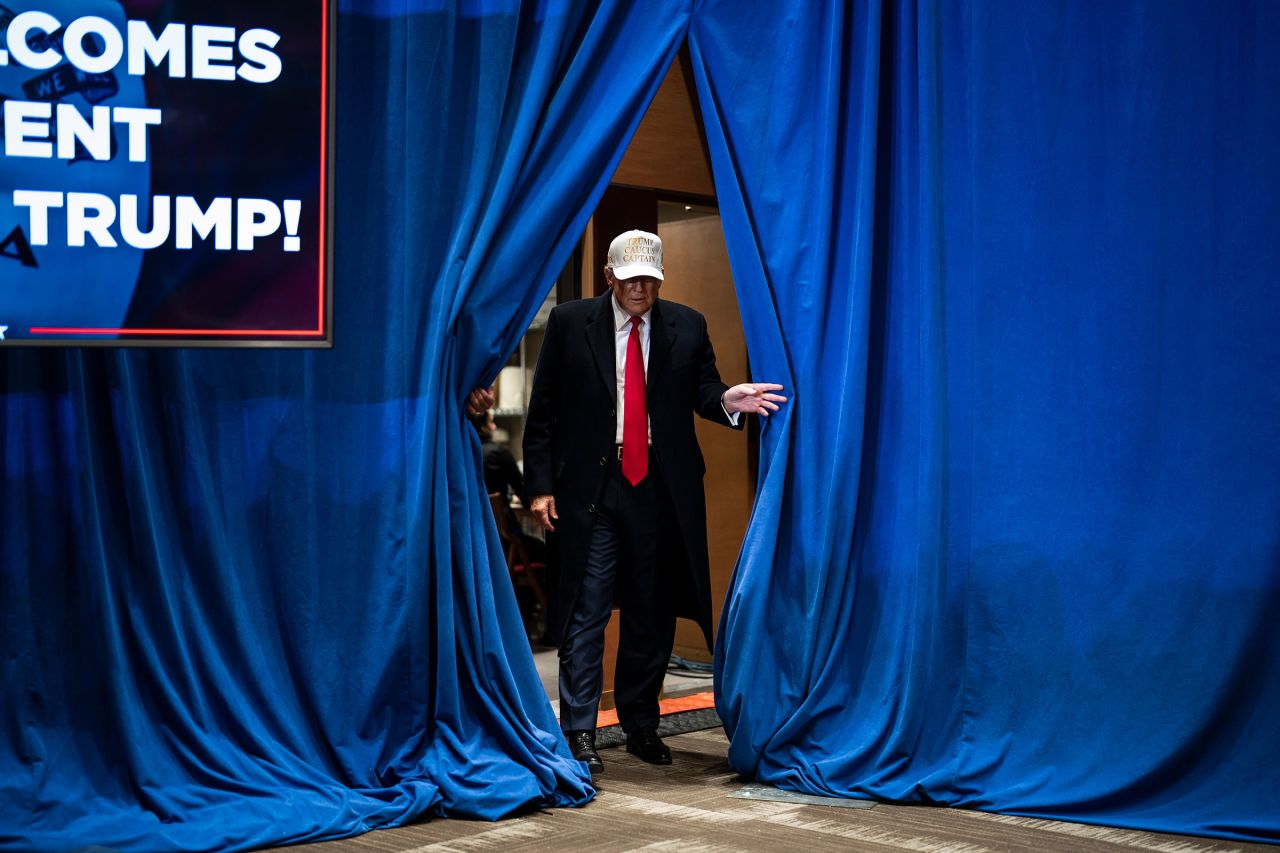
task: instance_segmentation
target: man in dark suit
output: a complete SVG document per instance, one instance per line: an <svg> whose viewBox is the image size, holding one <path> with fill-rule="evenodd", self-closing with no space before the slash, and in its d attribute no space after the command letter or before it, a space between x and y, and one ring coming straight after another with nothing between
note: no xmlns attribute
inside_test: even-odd
<svg viewBox="0 0 1280 853"><path fill-rule="evenodd" d="M596 717L601 693L604 632L616 596L621 612L614 696L629 751L650 763L670 764L670 752L657 736L658 698L672 648L676 616L695 619L711 644L711 611L702 477L706 469L694 432L693 414L738 429L742 413L767 414L778 409L780 385L754 383L727 387L719 378L704 316L690 308L657 298L663 278L661 241L655 234L630 230L612 241L605 273L610 293L557 306L550 315L535 374L524 437L525 480L533 514L546 529L557 532L561 555L559 681L561 723L574 755L599 773L604 767L594 747Z"/></svg>

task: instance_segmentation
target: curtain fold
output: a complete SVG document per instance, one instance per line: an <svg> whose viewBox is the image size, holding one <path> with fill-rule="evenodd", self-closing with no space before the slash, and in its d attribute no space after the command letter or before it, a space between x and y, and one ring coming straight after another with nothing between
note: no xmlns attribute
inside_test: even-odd
<svg viewBox="0 0 1280 853"><path fill-rule="evenodd" d="M346 836L428 815L496 818L520 808L583 804L594 794L588 775L569 755L532 663L481 480L479 441L460 410L466 391L496 376L563 265L679 44L690 10L680 3L350 3L342 6L339 29L336 327L333 351L21 351L2 355L0 620L3 714L0 718L0 849L63 850L93 844L129 851L231 850ZM632 42L625 64L617 60L617 42Z"/></svg>
<svg viewBox="0 0 1280 853"><path fill-rule="evenodd" d="M1280 737L1266 719L1279 700L1280 452L1269 436L1280 417L1277 207L1280 167L1267 141L1280 126L1279 73L1265 58L1280 29L1272 4L1053 4L885 2L798 5L700 0L689 41L755 379L787 381L794 400L764 430L759 494L722 617L717 652L717 699L736 771L804 793L942 804L1159 830L1259 840L1280 839L1275 800Z"/></svg>
<svg viewBox="0 0 1280 853"><path fill-rule="evenodd" d="M719 698L735 767L775 783L830 795L868 792L903 800L925 787L918 768L946 761L956 741L959 705L959 625L943 603L954 590L947 563L936 558L951 495L937 472L944 450L935 442L946 405L938 311L946 281L931 244L940 222L937 176L929 173L932 117L914 109L918 89L932 85L934 68L915 66L915 32L874 3L797 8L768 28L744 24L726 6L701 5L690 37L701 95L724 109L704 109L720 200L756 378L767 379L779 346L770 340L759 356L753 324L781 328L793 396L781 419L770 418L762 451L762 487L721 625ZM769 100L745 104L732 93L750 88L772 92ZM779 61L750 67L741 56L772 55ZM875 654L884 643L894 647L894 654ZM755 539L760 528L775 540ZM727 182L740 192L726 198ZM930 701L950 691L950 701Z"/></svg>

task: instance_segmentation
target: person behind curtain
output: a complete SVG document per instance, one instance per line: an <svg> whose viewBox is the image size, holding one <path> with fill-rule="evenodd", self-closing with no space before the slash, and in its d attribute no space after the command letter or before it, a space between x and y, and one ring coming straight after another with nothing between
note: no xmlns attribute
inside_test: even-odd
<svg viewBox="0 0 1280 853"><path fill-rule="evenodd" d="M479 411L468 411L468 417L481 439L484 478L486 489L490 494L501 493L505 504L509 504L511 495L524 497L523 477L517 462L508 448L494 440L496 425L492 413L487 408Z"/></svg>
<svg viewBox="0 0 1280 853"><path fill-rule="evenodd" d="M728 387L720 380L705 318L692 308L657 298L663 280L661 239L645 231L629 231L613 239L604 271L610 293L559 305L550 314L536 368L524 437L525 481L535 518L559 537L562 571L558 602L561 724L574 756L598 774L604 767L593 743L601 691L604 632L616 597L621 613L614 693L628 751L652 764L670 764L670 751L657 735L658 699L673 644L676 616L697 620L711 645L711 614L703 484L705 468L694 430L693 414L740 430L742 413L770 414L784 401L778 384L752 383Z"/></svg>

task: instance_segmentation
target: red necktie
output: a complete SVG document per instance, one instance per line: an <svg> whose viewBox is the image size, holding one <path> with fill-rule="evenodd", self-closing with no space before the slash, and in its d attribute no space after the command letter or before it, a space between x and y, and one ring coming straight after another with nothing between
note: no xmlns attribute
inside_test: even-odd
<svg viewBox="0 0 1280 853"><path fill-rule="evenodd" d="M622 473L634 487L648 475L648 431L644 364L639 329L644 320L633 316L627 348L624 385Z"/></svg>

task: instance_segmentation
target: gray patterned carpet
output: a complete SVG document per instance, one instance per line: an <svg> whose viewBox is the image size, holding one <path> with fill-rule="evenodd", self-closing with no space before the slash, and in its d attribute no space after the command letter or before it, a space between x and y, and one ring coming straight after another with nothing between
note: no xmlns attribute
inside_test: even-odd
<svg viewBox="0 0 1280 853"><path fill-rule="evenodd" d="M607 772L597 779L600 795L585 808L546 811L495 823L439 820L396 829L378 831L347 840L287 848L292 853L453 853L545 851L571 852L671 851L677 853L729 853L733 851L922 851L926 853L983 853L987 851L1069 851L1073 853L1122 853L1126 851L1157 851L1161 853L1205 853L1231 850L1276 853L1280 848L1005 816L954 809L879 805L867 810L734 799L727 796L746 785L725 763L727 742L720 728L668 737L675 761L669 768L648 766L618 747L601 751Z"/></svg>

